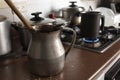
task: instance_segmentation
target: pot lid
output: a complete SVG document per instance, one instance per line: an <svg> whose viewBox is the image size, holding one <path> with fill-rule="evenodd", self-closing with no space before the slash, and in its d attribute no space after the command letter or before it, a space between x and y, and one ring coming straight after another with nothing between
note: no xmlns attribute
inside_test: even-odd
<svg viewBox="0 0 120 80"><path fill-rule="evenodd" d="M59 29L62 25L66 24L66 21L61 19L55 19L45 18L39 17L39 14L42 14L39 12L35 12L37 13L31 13L35 15L33 16L35 17L31 18L31 21L33 21L32 26L33 24L33 29L36 31L51 31Z"/></svg>
<svg viewBox="0 0 120 80"><path fill-rule="evenodd" d="M44 20L40 21L34 21L32 25L37 25L42 26L46 25L47 26L56 26L61 24L65 24L68 23L64 20L59 18L57 19L44 18Z"/></svg>
<svg viewBox="0 0 120 80"><path fill-rule="evenodd" d="M59 24L57 25L65 23L65 20L59 19L58 19L45 18L38 16L42 13L40 12L34 12L36 13L32 13L31 15L35 16L30 19L30 20L34 22L35 26L36 24L39 25L54 25L55 23L55 25Z"/></svg>
<svg viewBox="0 0 120 80"><path fill-rule="evenodd" d="M34 25L37 25L32 28L38 31L47 32L56 31L54 30L58 30L62 27L61 26L68 24L67 23L65 20L59 19L54 19L56 20L53 19L45 18L43 21L34 23Z"/></svg>
<svg viewBox="0 0 120 80"><path fill-rule="evenodd" d="M6 17L2 15L0 15L0 22L6 20Z"/></svg>
<svg viewBox="0 0 120 80"><path fill-rule="evenodd" d="M41 25L53 25L54 22L57 22L53 19L47 18L43 18L45 19L39 22L35 22Z"/></svg>

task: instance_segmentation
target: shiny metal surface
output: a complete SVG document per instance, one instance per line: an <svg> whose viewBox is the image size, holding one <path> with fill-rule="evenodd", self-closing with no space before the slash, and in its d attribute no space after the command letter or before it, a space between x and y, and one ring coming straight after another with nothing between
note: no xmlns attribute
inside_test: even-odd
<svg viewBox="0 0 120 80"><path fill-rule="evenodd" d="M33 33L32 37L32 41L31 46L29 51L29 55L31 58L38 59L54 59L54 58L62 56L64 53L65 52L63 46L59 37L60 29L59 31L49 32L48 33L44 32Z"/></svg>
<svg viewBox="0 0 120 80"><path fill-rule="evenodd" d="M59 11L60 13L60 14L64 20L69 21L73 15L77 12L84 12L85 10L85 8L80 6L78 6L74 3L78 3L75 1L71 1L70 3L72 4L68 6L70 7L66 8L64 8Z"/></svg>
<svg viewBox="0 0 120 80"><path fill-rule="evenodd" d="M69 21L73 15L77 12L79 12L79 8L65 8L61 10L62 12L62 18L67 21Z"/></svg>
<svg viewBox="0 0 120 80"><path fill-rule="evenodd" d="M43 32L33 33L31 46L29 52L29 57L30 69L32 73L42 76L46 76L55 75L61 72L63 68L64 64L65 56L65 51L63 46L60 40L59 36L60 30L56 31L47 33L45 31L45 33Z"/></svg>
<svg viewBox="0 0 120 80"><path fill-rule="evenodd" d="M67 50L65 52L63 45L61 41L60 36L61 29L56 30L48 32L44 31L46 32L38 31L40 32L33 32L32 38L31 45L29 49L29 55L28 53L29 59L29 63L30 71L35 74L42 76L51 76L55 75L59 73L63 70L65 61L65 59L67 55L73 46L74 43L76 39L76 35L74 31L72 29L66 28L62 28L65 30L69 30L73 32L74 33L72 42L71 43L71 44Z"/></svg>
<svg viewBox="0 0 120 80"><path fill-rule="evenodd" d="M53 59L33 59L29 57L29 64L31 65L30 68L31 73L42 76L51 76L56 75L63 71L64 65L65 55L64 54L61 56L57 57Z"/></svg>
<svg viewBox="0 0 120 80"><path fill-rule="evenodd" d="M80 12L76 12L75 14L71 16L70 24L75 25L80 25L81 21L81 13Z"/></svg>
<svg viewBox="0 0 120 80"><path fill-rule="evenodd" d="M10 33L10 22L6 20L8 19L5 18L0 18L0 55L4 55L10 52L12 47L11 46ZM0 17L2 17L1 15Z"/></svg>

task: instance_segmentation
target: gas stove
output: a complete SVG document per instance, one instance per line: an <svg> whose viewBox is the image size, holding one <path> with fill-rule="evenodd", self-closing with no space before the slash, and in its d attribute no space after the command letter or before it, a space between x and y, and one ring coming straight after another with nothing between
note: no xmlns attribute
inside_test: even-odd
<svg viewBox="0 0 120 80"><path fill-rule="evenodd" d="M99 34L99 35L96 39L92 39L84 38L81 36L80 29L76 26L75 26L72 28L76 31L77 35L76 41L74 45L75 48L79 48L88 50L93 51L99 53L103 53L107 50L118 41L120 40L120 29L118 28L113 27L115 26L104 27L104 31L100 31ZM61 34L61 39L64 44L70 45L72 38L72 33L63 31Z"/></svg>

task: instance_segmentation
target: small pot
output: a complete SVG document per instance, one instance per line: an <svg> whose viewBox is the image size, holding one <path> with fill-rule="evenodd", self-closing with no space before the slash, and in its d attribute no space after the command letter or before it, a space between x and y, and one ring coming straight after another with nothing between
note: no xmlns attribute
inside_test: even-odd
<svg viewBox="0 0 120 80"><path fill-rule="evenodd" d="M80 12L76 12L71 18L70 20L70 24L73 25L80 25L81 21L81 13Z"/></svg>
<svg viewBox="0 0 120 80"><path fill-rule="evenodd" d="M64 20L69 21L71 17L72 16L77 12L84 12L85 10L85 8L83 7L81 7L74 4L77 2L74 1L70 2L72 4L68 6L70 7L61 9L59 13L60 13L60 15Z"/></svg>

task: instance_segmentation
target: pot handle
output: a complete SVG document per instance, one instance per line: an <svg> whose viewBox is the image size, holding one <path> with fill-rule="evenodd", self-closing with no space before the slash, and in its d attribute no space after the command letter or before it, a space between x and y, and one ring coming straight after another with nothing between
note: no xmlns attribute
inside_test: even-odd
<svg viewBox="0 0 120 80"><path fill-rule="evenodd" d="M76 33L72 28L64 27L63 26L63 30L69 31L73 32L73 37L70 45L66 51L65 52L65 58L67 56L71 49L74 45L76 40Z"/></svg>
<svg viewBox="0 0 120 80"><path fill-rule="evenodd" d="M79 7L77 8L81 8L80 12L84 12L85 10L85 8L83 7Z"/></svg>
<svg viewBox="0 0 120 80"><path fill-rule="evenodd" d="M105 19L105 16L101 14L101 24L100 29L103 33L104 29Z"/></svg>

